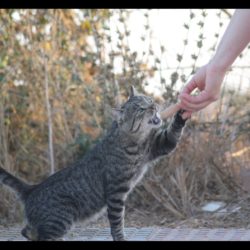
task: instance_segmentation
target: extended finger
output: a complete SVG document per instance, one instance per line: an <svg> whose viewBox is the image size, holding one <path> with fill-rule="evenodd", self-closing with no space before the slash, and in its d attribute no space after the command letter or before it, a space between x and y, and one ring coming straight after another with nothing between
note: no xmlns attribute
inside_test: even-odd
<svg viewBox="0 0 250 250"><path fill-rule="evenodd" d="M187 118L191 118L192 112L188 111L186 111L182 114L182 117L185 121Z"/></svg>
<svg viewBox="0 0 250 250"><path fill-rule="evenodd" d="M198 111L204 108L210 104L212 102L210 101L206 101L198 104L194 104L187 102L184 98L181 102L181 108L188 111L195 112L193 111Z"/></svg>
<svg viewBox="0 0 250 250"><path fill-rule="evenodd" d="M180 99L183 100L184 100L189 103L195 104L199 104L209 101L211 102L211 96L205 91L203 91L198 94L199 95L194 96L187 94L185 94L185 93L180 96Z"/></svg>
<svg viewBox="0 0 250 250"><path fill-rule="evenodd" d="M181 95L185 93L188 94L189 94L195 89L198 87L196 81L193 79L191 79L189 83L186 84L181 92L180 96Z"/></svg>

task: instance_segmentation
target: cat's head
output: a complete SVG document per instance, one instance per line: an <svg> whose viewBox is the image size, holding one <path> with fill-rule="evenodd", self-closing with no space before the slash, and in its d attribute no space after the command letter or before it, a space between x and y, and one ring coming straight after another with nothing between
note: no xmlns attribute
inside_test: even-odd
<svg viewBox="0 0 250 250"><path fill-rule="evenodd" d="M114 109L114 113L116 121L118 122L118 126L126 133L138 138L142 138L148 136L152 129L157 129L162 125L162 121L159 114L158 110L158 106L151 97L138 93L135 88L131 85L130 95L128 99L120 108Z"/></svg>

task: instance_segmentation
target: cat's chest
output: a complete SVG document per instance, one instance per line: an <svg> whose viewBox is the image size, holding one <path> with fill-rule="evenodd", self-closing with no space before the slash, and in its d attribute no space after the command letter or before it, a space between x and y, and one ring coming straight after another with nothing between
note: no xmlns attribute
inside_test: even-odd
<svg viewBox="0 0 250 250"><path fill-rule="evenodd" d="M142 164L144 165L137 166L137 168L133 177L132 179L131 177L130 185L132 189L143 177L147 171L148 169L148 164Z"/></svg>
<svg viewBox="0 0 250 250"><path fill-rule="evenodd" d="M146 161L145 160L145 155L141 154L139 155L135 158L133 163L129 166L127 167L131 169L131 171L133 174L129 182L130 183L130 187L133 188L142 178L147 171L148 169L148 165Z"/></svg>
<svg viewBox="0 0 250 250"><path fill-rule="evenodd" d="M136 179L138 175L145 171L147 160L147 152L146 148L141 145L133 145L133 144L124 148L125 154L129 160L130 164L127 165L129 165L128 168L130 168L134 170L134 178Z"/></svg>
<svg viewBox="0 0 250 250"><path fill-rule="evenodd" d="M130 143L132 144L127 145L123 147L117 147L112 153L112 155L118 156L114 158L114 164L109 164L107 170L108 168L108 176L110 176L109 180L114 179L114 181L119 180L119 183L123 182L124 184L129 186L131 190L141 179L147 170L147 155L145 154L145 150L142 146ZM108 160L112 158L107 157Z"/></svg>
<svg viewBox="0 0 250 250"><path fill-rule="evenodd" d="M131 143L133 144L129 144L123 147L123 152L126 157L134 162L135 165L139 165L146 161L147 157L148 153L149 155L148 148L149 148L147 144L139 145L135 143Z"/></svg>

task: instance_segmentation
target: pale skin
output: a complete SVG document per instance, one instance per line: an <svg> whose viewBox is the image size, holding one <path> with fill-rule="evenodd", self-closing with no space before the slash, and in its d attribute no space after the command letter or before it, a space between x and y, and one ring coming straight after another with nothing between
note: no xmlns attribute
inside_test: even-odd
<svg viewBox="0 0 250 250"><path fill-rule="evenodd" d="M189 82L184 87L179 96L180 101L177 105L178 107L187 111L182 116L184 119L191 116L192 113L203 109L218 99L220 95L220 91L222 83L227 72L236 59L249 43L250 41L250 9L237 9L234 13L228 26L220 42L215 54L211 60L197 71ZM192 92L197 89L199 90L199 94L194 96Z"/></svg>

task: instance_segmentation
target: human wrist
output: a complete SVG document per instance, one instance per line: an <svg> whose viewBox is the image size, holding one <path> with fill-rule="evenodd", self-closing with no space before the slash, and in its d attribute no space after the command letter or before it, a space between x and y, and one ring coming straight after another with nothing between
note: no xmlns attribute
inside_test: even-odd
<svg viewBox="0 0 250 250"><path fill-rule="evenodd" d="M231 65L229 65L225 63L221 60L219 60L215 55L215 57L211 59L212 60L208 63L207 67L209 72L211 72L213 74L225 75L230 68Z"/></svg>

